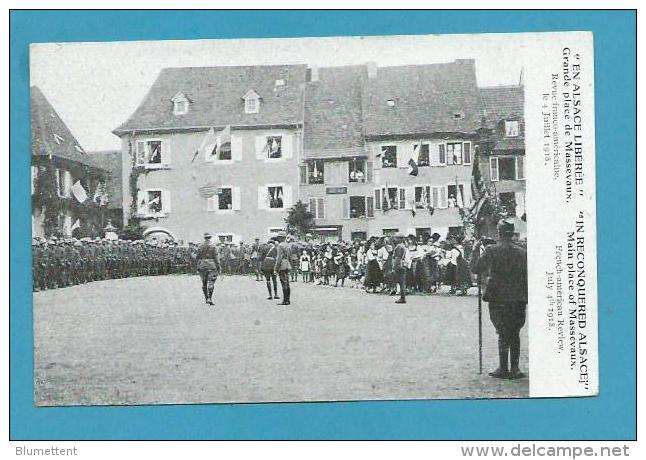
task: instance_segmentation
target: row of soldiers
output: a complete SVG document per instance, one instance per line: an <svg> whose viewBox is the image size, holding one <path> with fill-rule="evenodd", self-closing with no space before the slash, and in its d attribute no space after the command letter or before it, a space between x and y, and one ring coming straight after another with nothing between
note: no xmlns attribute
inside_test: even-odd
<svg viewBox="0 0 646 460"><path fill-rule="evenodd" d="M196 272L196 245L180 246L173 242L166 242L135 240L120 240L80 238L82 239L52 237L48 239L34 238L32 244L33 289L36 291L82 284L93 281L138 276L146 276Z"/></svg>

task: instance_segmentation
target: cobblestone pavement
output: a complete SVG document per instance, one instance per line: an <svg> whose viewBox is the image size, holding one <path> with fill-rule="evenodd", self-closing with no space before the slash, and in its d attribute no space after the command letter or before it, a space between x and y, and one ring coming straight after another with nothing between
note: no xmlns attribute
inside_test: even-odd
<svg viewBox="0 0 646 460"><path fill-rule="evenodd" d="M484 307L484 374L478 375L477 296L451 297L447 295L409 296L407 305L395 305L393 296L369 294L348 288L335 288L294 283L292 290L292 305L286 308L266 299L265 282L256 282L253 277L222 277L216 282L215 307L204 305L199 277L194 274L114 280L34 293L35 374L35 400L38 405L128 404L327 400L524 397L528 395L528 379L510 381L493 379L485 374L496 365L496 337ZM522 332L521 368L527 372L527 325Z"/></svg>

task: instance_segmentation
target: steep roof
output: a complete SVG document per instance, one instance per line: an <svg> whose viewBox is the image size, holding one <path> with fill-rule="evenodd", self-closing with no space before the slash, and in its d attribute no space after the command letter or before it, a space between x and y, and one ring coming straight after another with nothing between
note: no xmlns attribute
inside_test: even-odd
<svg viewBox="0 0 646 460"><path fill-rule="evenodd" d="M509 86L504 86L484 87L480 88L480 92L485 112L485 117L490 128L494 127L501 121L506 119L513 118L524 121L524 87L517 85L511 85Z"/></svg>
<svg viewBox="0 0 646 460"><path fill-rule="evenodd" d="M364 66L346 66L338 67L322 68L318 70L318 80L307 83L305 98L305 117L303 138L304 142L303 153L305 158L324 158L362 155L364 142L363 137L362 100L361 80Z"/></svg>
<svg viewBox="0 0 646 460"><path fill-rule="evenodd" d="M115 130L115 134L121 134L133 130L178 129L227 126L257 126L290 125L303 122L303 89L306 69L306 65L271 65L269 66L234 66L167 68L162 70L143 101L127 121ZM245 114L243 96L250 90L255 91L260 97L260 109L258 113ZM171 100L179 91L191 101L188 113L184 115L174 115ZM276 80L283 80L284 85L276 85Z"/></svg>
<svg viewBox="0 0 646 460"><path fill-rule="evenodd" d="M419 65L409 65L393 67L378 67L376 76L366 78L364 97L366 108L364 115L366 136L370 137L399 135L417 135L437 133L473 133L481 126L482 108L476 80L475 61L471 59L463 59L450 63ZM389 100L394 102L393 106L387 105Z"/></svg>
<svg viewBox="0 0 646 460"><path fill-rule="evenodd" d="M493 130L490 140L493 150L502 151L517 151L525 149L525 144L524 137L525 132L524 119L524 86L518 85L484 87L480 88L480 92L485 112L486 127ZM504 137L504 120L519 120L519 135L516 137Z"/></svg>
<svg viewBox="0 0 646 460"><path fill-rule="evenodd" d="M30 89L31 147L32 155L37 156L50 155L83 164L100 169L104 169L101 165L95 162L85 151L40 89L33 85Z"/></svg>
<svg viewBox="0 0 646 460"><path fill-rule="evenodd" d="M122 172L122 152L119 150L107 150L105 151L96 151L88 152L89 157L97 164L109 172L109 176L106 182L106 186L108 195L108 208L113 209L119 209L123 207Z"/></svg>

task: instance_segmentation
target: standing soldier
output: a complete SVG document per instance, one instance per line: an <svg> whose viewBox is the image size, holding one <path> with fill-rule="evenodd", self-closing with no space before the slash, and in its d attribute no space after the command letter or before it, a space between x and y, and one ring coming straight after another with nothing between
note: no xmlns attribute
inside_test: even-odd
<svg viewBox="0 0 646 460"><path fill-rule="evenodd" d="M260 240L256 237L253 244L251 248L251 252L250 257L252 268L254 272L256 277L256 281L261 281L260 272Z"/></svg>
<svg viewBox="0 0 646 460"><path fill-rule="evenodd" d="M288 242L286 242L286 236L285 232L281 232L275 237L279 244L277 250L275 269L279 276L283 295L283 301L278 305L290 305L291 292L290 285L290 272L291 268L290 259L290 247Z"/></svg>
<svg viewBox="0 0 646 460"><path fill-rule="evenodd" d="M488 375L497 378L519 379L526 375L519 370L520 344L519 333L525 322L528 293L527 278L527 258L526 251L512 242L514 231L514 224L503 219L498 222L499 243L486 247L484 253L480 255L481 240L477 242L473 251L473 271L479 275L488 274L489 278L482 298L489 303L490 318L498 335L499 367Z"/></svg>
<svg viewBox="0 0 646 460"><path fill-rule="evenodd" d="M214 288L214 284L217 278L218 272L220 269L220 261L217 250L211 243L211 237L210 233L204 233L204 241L198 250L197 257L198 269L202 282L202 288L206 303L209 305L213 305L212 296Z"/></svg>

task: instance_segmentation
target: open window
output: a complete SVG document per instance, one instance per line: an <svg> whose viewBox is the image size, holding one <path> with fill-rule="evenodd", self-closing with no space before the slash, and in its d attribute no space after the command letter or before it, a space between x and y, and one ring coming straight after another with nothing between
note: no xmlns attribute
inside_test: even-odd
<svg viewBox="0 0 646 460"><path fill-rule="evenodd" d="M387 145L381 147L382 164L382 168L397 168L397 147L394 145Z"/></svg>
<svg viewBox="0 0 646 460"><path fill-rule="evenodd" d="M367 164L366 160L364 160L353 158L349 163L349 174L348 181L351 183L362 183L366 182L367 172Z"/></svg>
<svg viewBox="0 0 646 460"><path fill-rule="evenodd" d="M367 216L366 209L366 197L362 196L349 196L350 204L350 218L361 218Z"/></svg>
<svg viewBox="0 0 646 460"><path fill-rule="evenodd" d="M284 192L282 186L267 186L268 192L268 201L270 209L282 209L284 206Z"/></svg>
<svg viewBox="0 0 646 460"><path fill-rule="evenodd" d="M432 197L431 192L431 186L415 186L415 209L427 209L431 204Z"/></svg>
<svg viewBox="0 0 646 460"><path fill-rule="evenodd" d="M518 137L519 135L519 121L517 120L505 120L504 124L505 134L506 137Z"/></svg>
<svg viewBox="0 0 646 460"><path fill-rule="evenodd" d="M233 209L233 194L231 188L220 188L220 192L218 196L218 210L229 210Z"/></svg>
<svg viewBox="0 0 646 460"><path fill-rule="evenodd" d="M430 148L429 144L422 143L420 148L420 144L415 144L413 147L414 154L412 159L415 160L418 167L425 167L430 166Z"/></svg>
<svg viewBox="0 0 646 460"><path fill-rule="evenodd" d="M282 136L267 136L267 145L266 143L267 158L274 159L282 158Z"/></svg>
<svg viewBox="0 0 646 460"><path fill-rule="evenodd" d="M446 143L447 157L447 164L454 164L459 165L463 163L463 154L462 150L463 144L459 142Z"/></svg>
<svg viewBox="0 0 646 460"><path fill-rule="evenodd" d="M382 209L386 210L391 209L399 209L399 187L387 187L382 190L383 201L382 205Z"/></svg>
<svg viewBox="0 0 646 460"><path fill-rule="evenodd" d="M308 163L307 167L308 173L308 184L323 184L325 179L325 165L324 161L320 160L313 160Z"/></svg>
<svg viewBox="0 0 646 460"><path fill-rule="evenodd" d="M137 141L136 150L136 162L138 166L143 166L147 168L160 168L168 165L170 158L167 145L160 139L152 139L148 140Z"/></svg>
<svg viewBox="0 0 646 460"><path fill-rule="evenodd" d="M514 157L498 157L498 168L499 180L516 180L516 163Z"/></svg>

